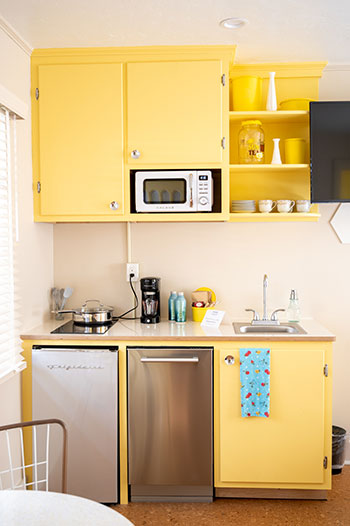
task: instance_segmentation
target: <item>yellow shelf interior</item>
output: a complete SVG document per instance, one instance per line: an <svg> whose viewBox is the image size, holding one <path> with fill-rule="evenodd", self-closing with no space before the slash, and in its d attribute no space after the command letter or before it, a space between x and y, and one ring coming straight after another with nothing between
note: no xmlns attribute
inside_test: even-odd
<svg viewBox="0 0 350 526"><path fill-rule="evenodd" d="M292 111L285 111L279 110L275 111L229 111L230 122L237 122L241 123L243 120L256 119L261 120L262 124L267 123L308 123L309 119L309 111L296 110Z"/></svg>
<svg viewBox="0 0 350 526"><path fill-rule="evenodd" d="M281 172L285 171L289 172L294 171L302 171L309 170L309 164L269 164L230 164L230 171L255 172L266 172L270 171L277 172L275 171Z"/></svg>
<svg viewBox="0 0 350 526"><path fill-rule="evenodd" d="M262 78L262 96L259 110L249 111L233 111L235 99L235 84L231 82L229 121L230 136L229 147L229 171L230 205L232 200L252 200L256 202L262 199L271 199L275 201L281 199L297 200L302 199L310 200L309 112L307 108L303 110L288 110L264 111L267 98L270 71L276 71L276 80L277 108L282 101L298 98L318 99L318 82L325 64L319 65L317 72L313 67L309 69L307 64L234 64L231 69L230 74L231 80L244 76L257 76ZM265 164L239 164L239 134L244 120L259 120L265 136L265 153L264 158ZM230 222L287 222L318 221L320 216L318 206L313 204L309 213L299 213L295 212L286 214L275 212L269 214L255 213L230 213L229 218ZM280 153L283 164L285 160L285 140L291 138L300 138L306 141L306 154L303 164L289 164L271 165L274 138L279 138Z"/></svg>
<svg viewBox="0 0 350 526"><path fill-rule="evenodd" d="M300 213L296 212L288 213L280 213L276 212L268 213L262 213L258 212L252 213L230 213L229 221L232 222L303 222L307 222L318 221L320 215L317 204L313 204L311 208L309 213Z"/></svg>

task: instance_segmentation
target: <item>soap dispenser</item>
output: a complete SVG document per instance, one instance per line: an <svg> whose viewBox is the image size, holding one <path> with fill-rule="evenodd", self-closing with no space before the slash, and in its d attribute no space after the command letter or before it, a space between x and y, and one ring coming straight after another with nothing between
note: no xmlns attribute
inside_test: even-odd
<svg viewBox="0 0 350 526"><path fill-rule="evenodd" d="M287 318L289 322L299 322L301 318L300 308L299 303L297 292L295 289L292 289L290 293L289 304L287 310Z"/></svg>

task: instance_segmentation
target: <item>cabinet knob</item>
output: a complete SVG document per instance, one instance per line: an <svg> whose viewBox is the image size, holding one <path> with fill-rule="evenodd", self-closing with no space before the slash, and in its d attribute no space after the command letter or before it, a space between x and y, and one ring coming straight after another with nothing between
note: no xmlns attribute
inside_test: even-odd
<svg viewBox="0 0 350 526"><path fill-rule="evenodd" d="M233 356L231 355L229 355L225 357L225 363L228 365L233 365L235 362L235 360Z"/></svg>
<svg viewBox="0 0 350 526"><path fill-rule="evenodd" d="M114 201L113 200L110 204L110 208L113 210L117 210L119 207L119 206L118 202Z"/></svg>
<svg viewBox="0 0 350 526"><path fill-rule="evenodd" d="M131 155L131 156L133 159L137 159L139 158L141 154L139 150L135 149L136 150L132 150Z"/></svg>

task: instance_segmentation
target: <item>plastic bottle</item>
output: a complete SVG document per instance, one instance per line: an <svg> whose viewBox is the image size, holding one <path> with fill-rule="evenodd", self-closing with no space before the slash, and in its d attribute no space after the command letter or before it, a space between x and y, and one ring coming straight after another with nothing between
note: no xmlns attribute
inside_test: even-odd
<svg viewBox="0 0 350 526"><path fill-rule="evenodd" d="M168 301L168 317L169 321L175 321L176 318L175 313L175 301L177 297L177 295L176 291L171 291L170 294Z"/></svg>
<svg viewBox="0 0 350 526"><path fill-rule="evenodd" d="M289 304L287 310L287 317L288 321L293 322L299 322L301 318L301 314L300 309L299 302L296 290L292 289L290 293Z"/></svg>
<svg viewBox="0 0 350 526"><path fill-rule="evenodd" d="M186 300L183 292L179 292L175 301L175 320L176 322L181 323L186 322Z"/></svg>

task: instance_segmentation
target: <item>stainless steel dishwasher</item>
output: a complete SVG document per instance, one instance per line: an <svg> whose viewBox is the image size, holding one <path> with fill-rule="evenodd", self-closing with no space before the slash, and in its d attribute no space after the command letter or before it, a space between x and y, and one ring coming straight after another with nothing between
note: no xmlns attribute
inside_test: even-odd
<svg viewBox="0 0 350 526"><path fill-rule="evenodd" d="M68 431L68 461L67 465L68 493L105 503L118 502L118 347L83 346L34 346L32 353L32 411L33 419L52 418L60 418L66 423ZM60 451L60 437L57 430L52 429L49 434L52 445L49 461L49 491L60 491L61 463L58 455Z"/></svg>
<svg viewBox="0 0 350 526"><path fill-rule="evenodd" d="M213 497L213 383L212 379L213 347L128 347L128 432L130 501L211 501Z"/></svg>

